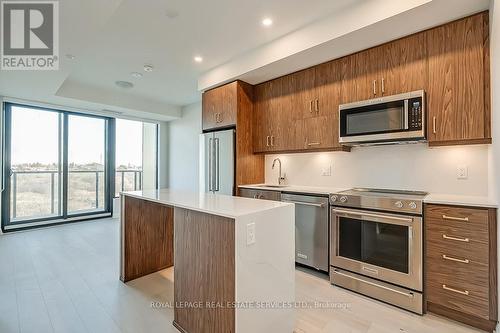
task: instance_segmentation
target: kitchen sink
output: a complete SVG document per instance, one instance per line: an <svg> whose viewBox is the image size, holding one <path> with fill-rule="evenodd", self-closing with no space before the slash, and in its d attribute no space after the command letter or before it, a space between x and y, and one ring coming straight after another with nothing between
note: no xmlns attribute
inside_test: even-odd
<svg viewBox="0 0 500 333"><path fill-rule="evenodd" d="M285 188L289 186L287 185L270 185L262 184L264 185L259 185L256 187L271 188Z"/></svg>

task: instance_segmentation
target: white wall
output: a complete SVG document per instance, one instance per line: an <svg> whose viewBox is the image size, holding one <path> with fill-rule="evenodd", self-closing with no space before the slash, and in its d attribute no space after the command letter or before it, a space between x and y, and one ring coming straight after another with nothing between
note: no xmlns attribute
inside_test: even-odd
<svg viewBox="0 0 500 333"><path fill-rule="evenodd" d="M402 145L354 148L350 153L344 152L296 154L286 155L272 155L266 156L266 182L277 183L278 171L270 169L274 157L281 157L283 170L286 174L287 182L294 185L323 186L344 188L357 187L370 187L421 190L437 193L444 193L488 196L488 145L429 148L424 144ZM468 166L468 180L457 180L457 168L460 164ZM322 176L322 169L332 166L332 176Z"/></svg>
<svg viewBox="0 0 500 333"><path fill-rule="evenodd" d="M198 177L199 179L199 136L202 132L201 123L201 103L195 103L182 108L182 118L169 123L169 187L173 189L177 189L195 191L199 191Z"/></svg>

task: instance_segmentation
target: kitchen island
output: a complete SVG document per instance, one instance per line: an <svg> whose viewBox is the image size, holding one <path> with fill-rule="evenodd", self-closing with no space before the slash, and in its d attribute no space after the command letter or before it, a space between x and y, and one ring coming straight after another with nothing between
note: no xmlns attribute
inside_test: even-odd
<svg viewBox="0 0 500 333"><path fill-rule="evenodd" d="M121 261L120 280L126 282L174 265L174 326L181 332L191 333L198 332L210 333L227 332L293 332L294 323L295 277L294 255L295 233L293 204L219 195L208 193L196 193L163 189L128 192L121 193Z"/></svg>

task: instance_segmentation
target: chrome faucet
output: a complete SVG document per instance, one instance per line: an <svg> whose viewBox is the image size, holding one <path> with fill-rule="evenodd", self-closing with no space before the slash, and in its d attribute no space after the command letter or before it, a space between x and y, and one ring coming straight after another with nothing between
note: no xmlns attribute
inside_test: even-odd
<svg viewBox="0 0 500 333"><path fill-rule="evenodd" d="M282 176L282 164L280 159L278 158L277 158L273 160L272 169L274 170L276 162L279 162L279 171L278 184L281 185L284 183L285 179L286 178Z"/></svg>

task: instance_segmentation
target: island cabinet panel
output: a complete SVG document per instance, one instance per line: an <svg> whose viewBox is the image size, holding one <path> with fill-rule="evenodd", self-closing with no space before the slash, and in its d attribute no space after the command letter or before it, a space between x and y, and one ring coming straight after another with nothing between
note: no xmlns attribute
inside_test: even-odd
<svg viewBox="0 0 500 333"><path fill-rule="evenodd" d="M202 96L202 124L203 130L208 130L227 127L236 125L236 121L238 105L238 82L236 81L204 92Z"/></svg>
<svg viewBox="0 0 500 333"><path fill-rule="evenodd" d="M429 60L428 108L428 137L430 145L464 144L471 143L491 143L490 121L489 73L488 13L482 13L427 31L427 37Z"/></svg>
<svg viewBox="0 0 500 333"><path fill-rule="evenodd" d="M173 208L160 204L127 196L122 196L121 227L121 268L120 279L125 282L138 278L168 267L173 266L174 261L173 248Z"/></svg>
<svg viewBox="0 0 500 333"><path fill-rule="evenodd" d="M482 208L475 208L428 204L425 208L425 290L427 311L437 313L479 328L489 331L495 329L497 318L497 278L496 209Z"/></svg>
<svg viewBox="0 0 500 333"><path fill-rule="evenodd" d="M174 324L181 332L194 333L201 332L206 333L235 332L235 309L233 305L235 301L235 221L232 219L179 208L175 208L174 218L175 238L175 262L174 279L175 283L174 298L175 303L174 318Z"/></svg>

